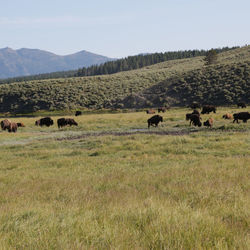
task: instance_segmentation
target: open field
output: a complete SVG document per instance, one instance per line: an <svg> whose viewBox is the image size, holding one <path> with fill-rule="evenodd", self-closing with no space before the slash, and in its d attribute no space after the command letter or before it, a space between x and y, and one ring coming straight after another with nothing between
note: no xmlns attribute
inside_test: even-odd
<svg viewBox="0 0 250 250"><path fill-rule="evenodd" d="M19 117L10 119L16 122L22 121L27 127L18 129L16 134L0 131L0 249L184 249L247 249L250 244L249 235L250 202L249 195L250 151L250 122L237 124L221 118L225 112L235 113L244 110L231 107L219 107L217 113L202 116L203 121L210 117L216 119L213 129L190 127L184 116L191 110L182 108L174 108L162 114L164 121L159 127L148 130L146 120L151 116L143 112L108 114L89 114L73 118L79 123L78 127L59 129L55 125L49 128L41 128L33 125L38 118ZM53 116L54 123L58 117Z"/></svg>

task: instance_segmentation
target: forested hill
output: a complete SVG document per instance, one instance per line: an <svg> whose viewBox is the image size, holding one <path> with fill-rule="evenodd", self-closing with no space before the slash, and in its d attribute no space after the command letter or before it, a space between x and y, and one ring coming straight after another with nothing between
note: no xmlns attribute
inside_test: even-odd
<svg viewBox="0 0 250 250"><path fill-rule="evenodd" d="M208 50L186 50L184 51L177 51L161 53L143 54L129 57L117 60L105 60L108 61L99 65L97 64L88 67L84 67L77 70L63 71L48 73L26 76L17 77L5 79L0 80L0 84L7 83L46 79L66 78L78 76L78 77L87 76L101 75L108 74L113 74L119 72L137 69L141 68L162 62L172 60L188 58L191 58L199 56L205 56ZM231 48L227 47L215 49L216 52L219 53L236 49L237 47L233 47ZM50 72L54 70L51 68Z"/></svg>
<svg viewBox="0 0 250 250"><path fill-rule="evenodd" d="M107 62L103 64L99 65L93 65L87 68L85 66L77 71L77 76L89 76L109 74L117 73L118 72L132 70L141 68L166 61L179 59L190 58L200 56L205 56L208 51L206 50L187 50L183 51L177 51L161 53L157 53L142 55L132 56L114 61ZM238 48L239 47L233 47L231 48L226 47L222 48L214 49L216 53L219 53Z"/></svg>
<svg viewBox="0 0 250 250"><path fill-rule="evenodd" d="M78 77L44 80L38 80L7 84L0 85L0 113L6 112L19 113L31 112L39 110L56 110L94 108L92 109L109 108L142 108L155 107L165 105L176 106L184 106L194 101L204 103L213 103L217 105L227 105L234 104L239 101L244 101L249 103L250 97L250 45L225 52L219 54L217 64L209 66L204 66L204 57L200 56L192 58L172 60L144 67L140 69L122 72L110 75L83 77Z"/></svg>

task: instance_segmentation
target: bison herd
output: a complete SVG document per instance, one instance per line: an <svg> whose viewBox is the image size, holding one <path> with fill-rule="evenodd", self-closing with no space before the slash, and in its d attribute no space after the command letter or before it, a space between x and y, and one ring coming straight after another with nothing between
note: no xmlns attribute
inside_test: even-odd
<svg viewBox="0 0 250 250"><path fill-rule="evenodd" d="M201 114L208 114L212 112L216 114L216 107L212 105L206 105L202 107L201 113L195 109L194 109L192 113L186 113L186 120L190 122L190 126L192 125L200 127L202 126L202 119ZM239 123L239 120L242 120L245 124L249 118L250 119L250 112L241 112L233 114L227 113L222 116L223 119L233 119L233 123L235 122ZM18 127L25 127L25 125L21 122L18 123L12 122L8 119L6 119L1 121L1 129L10 132L16 132ZM66 126L78 126L78 123L74 119L70 118L58 118L57 121L57 125L59 129ZM148 128L153 127L158 127L158 123L163 122L163 117L159 115L155 115L147 120ZM35 121L35 125L43 127L44 126L49 127L53 125L54 121L49 117L45 117ZM210 117L209 119L203 122L203 126L212 127L214 122L214 119ZM168 108L162 107L158 109L158 113L165 113ZM151 109L146 111L147 114L156 114L156 110ZM246 103L238 103L237 106L244 108L246 107ZM200 108L201 106L199 104L195 104L188 107L194 108ZM75 116L78 116L82 114L81 111L76 111Z"/></svg>
<svg viewBox="0 0 250 250"><path fill-rule="evenodd" d="M192 107L190 108L194 109L192 113L187 113L186 116L186 120L191 122L190 123L190 127L192 125L200 127L202 126L201 118L201 114L210 114L211 112L216 113L216 107L212 105L204 105L202 108L201 113L195 108L200 108L202 106L197 103L196 103L189 106L187 107ZM227 113L222 116L223 119L233 119L233 123L236 121L238 124L241 119L245 124L249 118L250 120L250 113L248 112L238 112L240 113L231 114ZM155 115L153 116L147 120L148 126L149 129L151 125L152 126L157 127L160 122L163 122L163 117L159 115ZM210 128L214 125L214 120L211 116L210 118L203 122L203 126L210 127ZM237 106L242 108L246 108L246 104L244 103L238 103ZM147 115L148 114L154 114L156 110L150 109L152 110L146 110ZM166 108L158 108L158 113L167 111L166 110Z"/></svg>
<svg viewBox="0 0 250 250"><path fill-rule="evenodd" d="M6 130L9 132L16 132L18 127L25 127L25 125L21 122L18 123L12 122L8 119L6 119L1 121L1 128L2 130ZM58 128L64 127L68 125L71 126L73 125L78 126L78 124L74 119L70 118L59 118L57 121ZM53 125L54 123L54 121L50 118L52 117L45 117L35 121L35 125L43 127L44 126L49 127Z"/></svg>

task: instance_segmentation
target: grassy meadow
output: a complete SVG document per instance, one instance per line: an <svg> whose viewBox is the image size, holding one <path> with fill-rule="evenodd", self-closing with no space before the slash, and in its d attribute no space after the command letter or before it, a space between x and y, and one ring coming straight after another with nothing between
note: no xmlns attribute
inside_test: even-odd
<svg viewBox="0 0 250 250"><path fill-rule="evenodd" d="M223 120L222 115L227 112L234 113L243 110L232 107L219 107L217 113L202 116L203 121L210 117L216 119L213 129L190 127L184 115L192 110L185 108L174 108L162 114L164 121L158 127L148 130L146 121L151 116L144 112L105 114L87 114L73 118L78 122L79 127L68 127L59 130L55 124L51 127L37 127L33 124L40 117L27 117L9 118L13 121L25 123L26 127L18 129L17 134L0 131L0 249L248 249L250 244L249 235L250 202L249 194L250 146L250 122L237 124L229 120ZM60 116L52 116L55 123Z"/></svg>

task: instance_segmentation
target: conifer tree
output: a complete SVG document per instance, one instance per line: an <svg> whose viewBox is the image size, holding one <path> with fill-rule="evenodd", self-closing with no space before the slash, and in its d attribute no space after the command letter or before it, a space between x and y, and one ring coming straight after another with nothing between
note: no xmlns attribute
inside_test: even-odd
<svg viewBox="0 0 250 250"><path fill-rule="evenodd" d="M216 50L212 49L208 51L205 58L204 57L205 65L209 66L207 65L215 64L217 63L218 57Z"/></svg>

